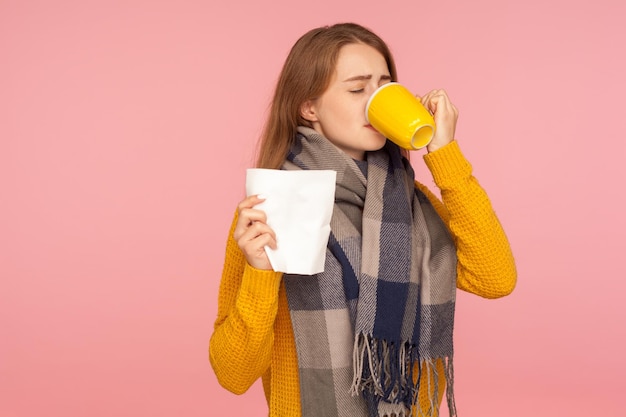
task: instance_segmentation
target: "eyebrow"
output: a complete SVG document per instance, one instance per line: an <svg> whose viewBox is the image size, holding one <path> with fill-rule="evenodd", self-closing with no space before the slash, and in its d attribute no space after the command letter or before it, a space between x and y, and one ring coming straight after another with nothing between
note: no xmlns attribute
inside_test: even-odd
<svg viewBox="0 0 626 417"><path fill-rule="evenodd" d="M354 76L344 80L344 82L360 81L365 80L370 80L372 77L371 73L370 75L362 75ZM391 76L389 75L385 75L381 76L380 80L391 80Z"/></svg>

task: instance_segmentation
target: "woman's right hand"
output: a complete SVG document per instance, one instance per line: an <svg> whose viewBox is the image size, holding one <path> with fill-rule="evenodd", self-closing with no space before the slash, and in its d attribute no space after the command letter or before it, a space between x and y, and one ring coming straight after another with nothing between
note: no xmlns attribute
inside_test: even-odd
<svg viewBox="0 0 626 417"><path fill-rule="evenodd" d="M265 251L264 247L268 246L273 249L277 248L275 232L266 224L267 219L264 211L252 208L265 200L257 195L253 195L242 200L238 206L238 220L233 235L249 264L256 269L271 270L272 267Z"/></svg>

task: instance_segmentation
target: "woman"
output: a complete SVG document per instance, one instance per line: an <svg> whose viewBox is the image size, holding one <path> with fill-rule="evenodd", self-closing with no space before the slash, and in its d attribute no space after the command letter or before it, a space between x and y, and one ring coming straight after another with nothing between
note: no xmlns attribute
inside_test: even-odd
<svg viewBox="0 0 626 417"><path fill-rule="evenodd" d="M432 91L420 99L433 114L437 129L424 160L442 194L442 201L416 180L404 152L371 127L364 116L367 100L378 86L398 79L390 50L377 35L357 24L339 24L310 30L295 43L282 69L261 143L257 167L277 169L332 169L338 172L335 204L324 272L313 276L293 276L273 271L263 247L277 248L276 238L263 212L253 207L265 200L251 195L239 203L229 234L219 297L218 315L209 348L210 361L221 385L235 393L243 393L261 376L271 416L438 416L445 386L450 414L454 416L452 333L456 287L489 299L505 296L513 290L517 276L508 241L484 191L477 183L454 138L458 112L443 89Z"/></svg>

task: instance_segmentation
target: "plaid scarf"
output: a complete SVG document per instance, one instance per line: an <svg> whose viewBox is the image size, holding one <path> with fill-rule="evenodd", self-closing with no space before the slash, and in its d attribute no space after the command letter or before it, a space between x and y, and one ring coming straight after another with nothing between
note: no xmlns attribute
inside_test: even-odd
<svg viewBox="0 0 626 417"><path fill-rule="evenodd" d="M311 276L285 274L284 279L297 350L303 416L328 417L359 416L410 416L412 405L416 404L420 382L428 384L427 391L432 391L429 411L417 407L419 414L438 415L438 389L435 362L442 361L446 373L448 406L452 417L456 414L453 393L452 340L456 285L456 250L448 231L425 195L415 188L413 170L396 145L388 141L382 150L367 153L367 178L353 160L312 129L301 127L283 169L331 169L337 171L336 194L324 272Z"/></svg>

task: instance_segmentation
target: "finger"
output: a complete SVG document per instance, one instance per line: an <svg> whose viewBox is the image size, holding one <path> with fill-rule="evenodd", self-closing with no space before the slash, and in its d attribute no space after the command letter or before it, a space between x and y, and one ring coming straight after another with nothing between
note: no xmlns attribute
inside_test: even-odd
<svg viewBox="0 0 626 417"><path fill-rule="evenodd" d="M439 94L435 94L431 97L430 101L431 105L433 108L433 112L434 114L438 113L442 113L443 112L437 110L442 110L446 109L446 102L445 97Z"/></svg>
<svg viewBox="0 0 626 417"><path fill-rule="evenodd" d="M432 91L428 92L421 97L421 100L422 104L426 105L430 100L430 99L432 96Z"/></svg>
<svg viewBox="0 0 626 417"><path fill-rule="evenodd" d="M277 249L277 243L275 235L272 233L266 233L259 236L254 240L254 244L262 246L263 248L266 246L270 247L272 249Z"/></svg>
<svg viewBox="0 0 626 417"><path fill-rule="evenodd" d="M258 222L265 223L267 222L267 217L265 211L259 209L247 208L241 211L239 215L241 223L245 225L248 225L254 222Z"/></svg>
<svg viewBox="0 0 626 417"><path fill-rule="evenodd" d="M263 195L257 194L259 195L252 195L247 197L238 204L238 211L240 212L245 209L252 208L256 205L264 201L265 201L265 199Z"/></svg>
<svg viewBox="0 0 626 417"><path fill-rule="evenodd" d="M261 210L255 209L251 209L247 208L242 210L239 214L235 228L234 232L234 236L235 240L239 240L239 239L247 230L252 224L257 223L265 224L267 220L265 212Z"/></svg>
<svg viewBox="0 0 626 417"><path fill-rule="evenodd" d="M241 248L249 262L249 263L253 264L255 263L250 261L254 258L258 260L266 255L264 251L266 246L272 249L277 249L277 243L275 237L271 234L267 233L263 233L249 240L244 242Z"/></svg>
<svg viewBox="0 0 626 417"><path fill-rule="evenodd" d="M437 112L438 104L437 97L433 94L429 94L424 101L424 105L433 115Z"/></svg>
<svg viewBox="0 0 626 417"><path fill-rule="evenodd" d="M437 113L441 116L453 115L455 118L458 112L452 103L444 90L439 90L435 93L434 93L429 102L433 108L433 114Z"/></svg>
<svg viewBox="0 0 626 417"><path fill-rule="evenodd" d="M249 225L237 240L240 247L244 247L250 242L264 235L269 235L275 242L275 233L273 229L265 223L259 222L254 222L250 225Z"/></svg>
<svg viewBox="0 0 626 417"><path fill-rule="evenodd" d="M257 224L261 224L266 225L267 219L266 213L262 210L255 209L245 208L239 214L233 235L234 239L237 241L243 236L252 225Z"/></svg>
<svg viewBox="0 0 626 417"><path fill-rule="evenodd" d="M452 102L449 97L448 93L443 89L436 90L436 93L433 95L439 100L437 100L439 105L445 105L447 110L449 110L453 113L455 111L455 107L454 107Z"/></svg>
<svg viewBox="0 0 626 417"><path fill-rule="evenodd" d="M439 94L440 90L435 89L430 91L423 97L422 102L425 107L433 114L437 111L438 102L437 98Z"/></svg>

